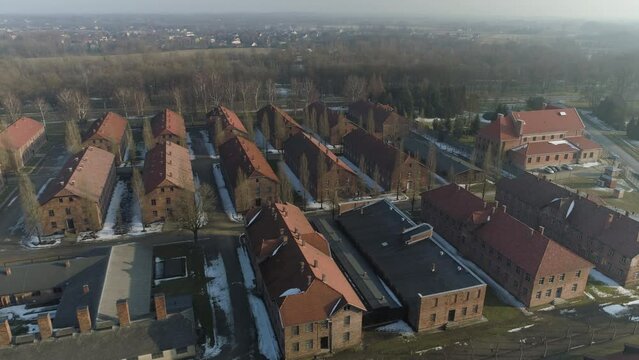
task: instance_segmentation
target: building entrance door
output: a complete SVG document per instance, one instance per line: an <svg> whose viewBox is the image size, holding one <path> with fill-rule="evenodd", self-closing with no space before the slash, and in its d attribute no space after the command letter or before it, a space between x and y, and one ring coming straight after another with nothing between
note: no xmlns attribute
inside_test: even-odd
<svg viewBox="0 0 639 360"><path fill-rule="evenodd" d="M560 287L556 289L556 296L555 296L556 298L560 298L562 294L562 287Z"/></svg>
<svg viewBox="0 0 639 360"><path fill-rule="evenodd" d="M455 319L455 310L450 310L448 313L448 321L454 321Z"/></svg>
<svg viewBox="0 0 639 360"><path fill-rule="evenodd" d="M321 337L320 340L320 348L323 349L329 349L329 338L327 337Z"/></svg>
<svg viewBox="0 0 639 360"><path fill-rule="evenodd" d="M72 230L76 229L75 228L74 224L74 220L72 219L68 219L66 220L67 228L67 229Z"/></svg>

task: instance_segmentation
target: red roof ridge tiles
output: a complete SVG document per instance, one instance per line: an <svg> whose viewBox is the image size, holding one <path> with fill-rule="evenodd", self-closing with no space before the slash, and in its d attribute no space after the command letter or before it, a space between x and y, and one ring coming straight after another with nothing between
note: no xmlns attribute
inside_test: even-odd
<svg viewBox="0 0 639 360"><path fill-rule="evenodd" d="M9 125L3 130L0 133L0 147L3 147L11 151L15 151L21 148L37 135L36 134L44 129L44 125L38 121L28 117L21 117Z"/></svg>
<svg viewBox="0 0 639 360"><path fill-rule="evenodd" d="M188 149L170 141L166 141L165 143L157 144L154 148L147 152L143 173L143 179L145 190L147 194L152 191L163 182L167 181L177 187L193 192L195 190L189 152Z"/></svg>
<svg viewBox="0 0 639 360"><path fill-rule="evenodd" d="M125 135L126 129L128 125L128 121L123 117L116 113L112 112L106 112L103 116L92 123L89 129L85 134L82 141L85 141L96 134L103 138L118 144L120 143Z"/></svg>
<svg viewBox="0 0 639 360"><path fill-rule="evenodd" d="M244 125L235 112L221 105L220 104L219 108L222 113L227 124L227 125L232 127L244 133L248 133Z"/></svg>

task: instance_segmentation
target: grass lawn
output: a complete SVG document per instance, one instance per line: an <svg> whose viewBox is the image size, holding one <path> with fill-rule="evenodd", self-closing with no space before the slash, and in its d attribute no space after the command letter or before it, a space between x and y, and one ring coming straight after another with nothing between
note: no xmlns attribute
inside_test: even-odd
<svg viewBox="0 0 639 360"><path fill-rule="evenodd" d="M163 293L168 296L173 295L180 295L187 294L192 295L194 315L199 321L208 336L212 338L214 329L213 318L213 314L206 290L206 279L204 275L204 254L202 249L190 243L185 244L173 244L154 248L154 257L172 257L187 256L187 268L189 272L193 272L194 275L186 278L166 281L161 283L153 288L153 293Z"/></svg>

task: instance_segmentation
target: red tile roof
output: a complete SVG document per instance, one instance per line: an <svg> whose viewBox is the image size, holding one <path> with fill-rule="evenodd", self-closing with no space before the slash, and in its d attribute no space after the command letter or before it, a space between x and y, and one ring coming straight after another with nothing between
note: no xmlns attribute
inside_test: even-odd
<svg viewBox="0 0 639 360"><path fill-rule="evenodd" d="M509 116L513 121L520 120L524 120L523 135L557 132L574 132L582 130L585 128L584 124L575 108L568 108L566 109L554 109L520 112L512 112Z"/></svg>
<svg viewBox="0 0 639 360"><path fill-rule="evenodd" d="M57 177L50 181L42 193L39 197L40 204L44 204L53 198L59 196L67 196L74 195L81 198L97 202L100 198L103 192L115 163L115 159L113 154L107 151L91 146L70 157L60 171Z"/></svg>
<svg viewBox="0 0 639 360"><path fill-rule="evenodd" d="M143 174L143 179L146 193L149 193L165 181L169 182L175 186L189 191L194 192L194 184L189 152L188 149L169 141L165 143L156 145L154 148L147 152L144 165Z"/></svg>
<svg viewBox="0 0 639 360"><path fill-rule="evenodd" d="M44 128L43 124L33 119L26 117L22 117L5 128L0 134L0 146L4 147L11 151L15 151L23 147L37 136Z"/></svg>
<svg viewBox="0 0 639 360"><path fill-rule="evenodd" d="M125 135L128 122L125 118L113 112L108 112L99 119L93 122L88 130L84 135L83 142L96 135L102 138L113 142L119 145Z"/></svg>
<svg viewBox="0 0 639 360"><path fill-rule="evenodd" d="M212 110L207 115L209 121L215 121L219 119L223 121L223 129L225 129L230 126L230 127L239 131L243 133L248 133L244 125L235 112L225 107L220 105Z"/></svg>
<svg viewBox="0 0 639 360"><path fill-rule="evenodd" d="M531 275L543 276L563 273L593 267L593 265L547 237L538 231L535 231L523 223L506 213L502 209L498 209L488 218L490 219L476 230L477 237L493 248L505 257Z"/></svg>
<svg viewBox="0 0 639 360"><path fill-rule="evenodd" d="M355 172L345 163L341 160L321 142L312 136L304 132L300 132L288 138L284 145L284 149L295 158L297 158L303 154L306 154L309 162L309 169L314 175L317 170L317 159L320 155L327 163L327 169L330 170L335 165L357 177Z"/></svg>
<svg viewBox="0 0 639 360"><path fill-rule="evenodd" d="M602 147L601 145L587 138L583 137L572 137L566 139L576 146L582 150L592 150L601 149Z"/></svg>
<svg viewBox="0 0 639 360"><path fill-rule="evenodd" d="M513 148L512 151L519 152L524 154L528 156L537 155L547 154L562 153L574 153L579 151L579 149L567 141L563 141L551 142L542 142L528 143L516 148Z"/></svg>
<svg viewBox="0 0 639 360"><path fill-rule="evenodd" d="M456 184L450 184L422 193L422 201L427 202L444 213L451 218L459 222L470 222L476 224L482 223L487 217L490 210L487 203L471 193L465 190Z"/></svg>
<svg viewBox="0 0 639 360"><path fill-rule="evenodd" d="M225 170L233 188L236 186L236 178L238 169L242 169L247 178L254 174L265 177L275 182L279 182L278 178L268 163L260 149L251 141L240 136L236 136L219 146L219 151L222 165Z"/></svg>
<svg viewBox="0 0 639 360"><path fill-rule="evenodd" d="M186 138L186 132L185 123L183 117L179 114L168 109L164 109L164 110L155 115L151 120L151 124L153 136L157 137L165 133L172 134L180 138Z"/></svg>
<svg viewBox="0 0 639 360"><path fill-rule="evenodd" d="M479 134L482 137L490 139L496 141L517 139L518 136L514 127L512 121L509 117L505 116L499 116L496 120L492 122L488 125L480 129Z"/></svg>
<svg viewBox="0 0 639 360"><path fill-rule="evenodd" d="M364 305L349 282L331 257L327 240L320 234L314 231L299 208L287 203L267 206L253 210L247 214L247 232L252 250L258 258L260 271L272 301L278 304L283 326L288 326L327 319L336 310L347 304L365 311Z"/></svg>

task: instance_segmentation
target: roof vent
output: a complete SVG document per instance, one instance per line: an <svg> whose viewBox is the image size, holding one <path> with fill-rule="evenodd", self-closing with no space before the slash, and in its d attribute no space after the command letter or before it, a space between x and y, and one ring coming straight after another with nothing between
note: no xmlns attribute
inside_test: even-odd
<svg viewBox="0 0 639 360"><path fill-rule="evenodd" d="M431 272L436 272L436 264L434 263L432 263L431 268Z"/></svg>
<svg viewBox="0 0 639 360"><path fill-rule="evenodd" d="M558 113L560 114L558 115L563 116L567 116L567 113L563 111L562 111Z"/></svg>
<svg viewBox="0 0 639 360"><path fill-rule="evenodd" d="M458 266L457 269L458 272L461 272L462 271L462 267L460 266Z"/></svg>
<svg viewBox="0 0 639 360"><path fill-rule="evenodd" d="M440 256L444 256L444 251L440 251Z"/></svg>
<svg viewBox="0 0 639 360"><path fill-rule="evenodd" d="M72 166L71 168L70 166L68 169L69 172L72 172L73 170Z"/></svg>

